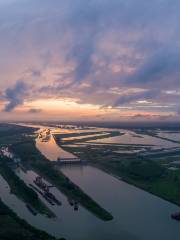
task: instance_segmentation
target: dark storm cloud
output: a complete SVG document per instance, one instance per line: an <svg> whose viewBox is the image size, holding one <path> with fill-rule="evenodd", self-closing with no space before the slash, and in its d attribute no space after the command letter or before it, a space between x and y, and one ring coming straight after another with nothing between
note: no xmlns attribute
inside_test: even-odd
<svg viewBox="0 0 180 240"><path fill-rule="evenodd" d="M83 80L84 80L84 78L91 73L92 69L92 61L91 56L93 52L93 44L91 40L89 40L84 43L79 44L76 44L71 51L68 58L71 58L76 60L76 63L77 65L74 72L74 76L75 82L79 82Z"/></svg>
<svg viewBox="0 0 180 240"><path fill-rule="evenodd" d="M168 84L175 82L179 85L180 63L180 49L176 48L175 50L173 46L172 47L164 48L161 49L147 59L137 70L130 78L130 80L126 83L131 83L137 85L142 85L140 86L147 84L152 86L156 84L158 87L159 85L159 81L161 85L163 81L165 85L161 87L165 87L170 85Z"/></svg>
<svg viewBox="0 0 180 240"><path fill-rule="evenodd" d="M121 75L119 79L119 83L123 80L125 85L133 84L136 85L141 86L148 83L153 88L156 81L164 81L166 87L169 83L170 79L177 82L177 75L179 71L180 55L180 51L178 45L179 28L177 23L179 19L177 9L180 5L178 1L171 2L167 0L165 1L156 1L146 2L141 0L139 1L131 1L133 0L121 1L117 0L109 1L103 0L105 1L93 1L89 2L79 1L75 4L72 4L72 10L68 19L69 26L74 29L74 40L67 57L76 60L76 67L74 73L75 82L85 81L86 77L90 75L94 78L93 74L99 67L95 66L92 60L92 56L97 52L97 44L109 30L114 31L117 31L113 34L119 38L119 46L125 47L124 46L133 48L139 52L145 60L138 66L134 74L125 76L124 81ZM112 57L111 52L105 57L110 58ZM137 38L133 39L133 35L138 36ZM135 64L135 62L131 59L132 64Z"/></svg>
<svg viewBox="0 0 180 240"><path fill-rule="evenodd" d="M150 90L141 92L128 94L120 96L115 102L113 106L115 107L120 105L128 103L135 102L138 100L151 100L157 97L160 93L160 91L156 89L152 90Z"/></svg>
<svg viewBox="0 0 180 240"><path fill-rule="evenodd" d="M140 119L143 120L141 119L145 120L143 119L155 120L153 119L160 120L167 120L172 118L174 116L170 114L166 115L151 114L137 114L135 115L134 115L130 118L135 119Z"/></svg>
<svg viewBox="0 0 180 240"><path fill-rule="evenodd" d="M4 111L9 112L11 111L19 105L22 105L26 96L26 94L28 90L27 85L22 81L18 81L13 87L9 88L6 89L4 98L8 101L7 105L5 106Z"/></svg>
<svg viewBox="0 0 180 240"><path fill-rule="evenodd" d="M41 71L37 69L31 69L30 72L33 77L41 77Z"/></svg>
<svg viewBox="0 0 180 240"><path fill-rule="evenodd" d="M176 109L177 114L180 115L180 107L177 108L179 109Z"/></svg>
<svg viewBox="0 0 180 240"><path fill-rule="evenodd" d="M80 82L86 78L93 70L93 65L92 56L96 49L97 39L98 32L100 31L99 21L101 17L101 9L97 7L96 3L94 1L88 2L82 1L78 1L74 4L72 4L72 8L68 17L67 21L69 26L73 33L73 41L71 45L67 54L67 60L75 60L76 66L74 72L74 79L75 83Z"/></svg>
<svg viewBox="0 0 180 240"><path fill-rule="evenodd" d="M42 109L32 108L30 109L29 109L28 113L36 114L42 112Z"/></svg>

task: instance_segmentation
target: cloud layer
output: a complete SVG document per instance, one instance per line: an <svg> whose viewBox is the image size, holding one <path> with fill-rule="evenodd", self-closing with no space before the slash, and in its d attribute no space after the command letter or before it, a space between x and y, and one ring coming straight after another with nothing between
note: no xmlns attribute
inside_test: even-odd
<svg viewBox="0 0 180 240"><path fill-rule="evenodd" d="M102 107L116 108L120 112L126 108L132 110L132 115L140 117L147 113L153 116L166 114L167 116L178 117L179 110L180 86L180 30L179 26L180 18L179 12L180 4L179 0L154 0L150 1L138 0L93 0L89 1L79 0L43 0L0 0L0 50L1 54L0 65L0 98L3 102L2 113L15 111L20 107L26 107L25 112L41 114L41 106L32 106L28 107L28 103L42 99L71 99L80 105L85 104ZM57 111L61 110L57 106Z"/></svg>
<svg viewBox="0 0 180 240"><path fill-rule="evenodd" d="M6 89L4 98L8 101L7 105L5 105L4 111L9 112L11 111L19 105L22 105L24 101L25 95L28 90L27 86L24 82L20 81L18 81L12 88L8 88Z"/></svg>

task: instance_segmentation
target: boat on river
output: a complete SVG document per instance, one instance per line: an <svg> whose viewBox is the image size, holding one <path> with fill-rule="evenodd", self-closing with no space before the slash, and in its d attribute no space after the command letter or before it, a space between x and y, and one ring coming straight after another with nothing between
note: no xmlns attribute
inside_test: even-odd
<svg viewBox="0 0 180 240"><path fill-rule="evenodd" d="M75 202L74 205L74 211L78 211L79 207L77 202Z"/></svg>
<svg viewBox="0 0 180 240"><path fill-rule="evenodd" d="M172 214L171 213L171 218L175 220L180 221L180 212Z"/></svg>
<svg viewBox="0 0 180 240"><path fill-rule="evenodd" d="M52 187L55 187L53 186L48 186L42 179L42 177L38 176L37 176L33 182L36 186L42 190L43 190L43 195L46 200L48 199L49 200L59 206L62 205L61 201L60 201L56 198L54 194L51 193L49 189Z"/></svg>
<svg viewBox="0 0 180 240"><path fill-rule="evenodd" d="M37 211L29 204L26 204L27 209L35 216L37 215Z"/></svg>

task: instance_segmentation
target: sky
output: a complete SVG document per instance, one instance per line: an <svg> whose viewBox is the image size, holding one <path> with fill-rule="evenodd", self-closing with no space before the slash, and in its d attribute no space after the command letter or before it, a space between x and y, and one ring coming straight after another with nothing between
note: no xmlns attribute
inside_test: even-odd
<svg viewBox="0 0 180 240"><path fill-rule="evenodd" d="M153 0L149 1L141 0L0 0L0 120L52 120L77 121L180 121L180 116L180 0Z"/></svg>

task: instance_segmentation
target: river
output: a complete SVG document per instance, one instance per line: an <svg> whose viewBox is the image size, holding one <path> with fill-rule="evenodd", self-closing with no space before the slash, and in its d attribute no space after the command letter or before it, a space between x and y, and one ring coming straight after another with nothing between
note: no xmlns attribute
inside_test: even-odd
<svg viewBox="0 0 180 240"><path fill-rule="evenodd" d="M54 187L52 191L62 202L62 207L48 206L54 211L57 216L57 219L47 219L45 216L29 217L29 213L25 214L21 213L17 214L21 216L34 226L44 230L58 237L62 236L70 240L123 240L179 240L180 232L180 223L175 221L170 218L170 213L179 211L179 207L122 181L98 169L88 165L86 166L77 165L69 166L62 166L60 170L79 186L105 209L112 213L114 217L113 221L106 222L102 221L82 207L79 208L79 211L75 212L69 204L65 196ZM53 146L52 141L44 143L46 147L42 144L38 145L38 149L50 160L52 160L51 155L55 159L59 154L60 152L57 146ZM20 170L17 174L27 183L31 183L37 174L29 170L26 174L21 171ZM18 213L18 208L14 210Z"/></svg>

